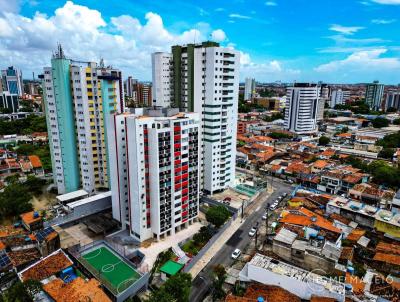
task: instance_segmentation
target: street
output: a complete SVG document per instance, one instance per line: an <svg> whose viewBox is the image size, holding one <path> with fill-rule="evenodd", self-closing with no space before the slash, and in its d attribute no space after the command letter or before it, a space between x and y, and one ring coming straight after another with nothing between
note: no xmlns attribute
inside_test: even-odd
<svg viewBox="0 0 400 302"><path fill-rule="evenodd" d="M192 289L190 297L190 301L197 302L203 301L205 297L212 289L212 270L215 265L221 264L227 267L231 266L234 261L231 257L232 252L237 248L238 248L242 251L252 239L248 234L249 230L259 221L259 228L265 228L265 223L261 218L265 211L266 204L268 203L272 204L274 200L284 192L291 193L293 189L290 184L287 184L280 180L274 181L274 191L263 203L259 208L248 216L240 227L231 237L220 250L192 282ZM259 238L259 240L263 240L263 238Z"/></svg>

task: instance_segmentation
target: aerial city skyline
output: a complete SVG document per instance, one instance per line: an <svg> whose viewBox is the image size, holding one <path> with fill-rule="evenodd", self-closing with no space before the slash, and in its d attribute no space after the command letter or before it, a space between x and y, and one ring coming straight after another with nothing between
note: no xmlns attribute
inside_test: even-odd
<svg viewBox="0 0 400 302"><path fill-rule="evenodd" d="M386 84L398 84L394 71L400 66L399 53L400 49L399 38L391 33L399 28L398 13L400 9L400 3L394 0L338 1L333 2L307 1L253 1L235 0L232 6L227 7L222 3L197 2L174 0L167 6L157 2L137 1L123 1L111 6L92 1L9 1L1 0L0 8L0 58L5 64L18 66L25 74L38 73L57 44L61 43L69 56L82 60L105 60L106 64L118 67L125 74L131 74L143 81L151 81L151 53L157 51L168 51L170 45L214 40L224 46L233 47L241 52L240 81L252 75L262 82L297 82L357 83L378 80ZM187 16L185 9L193 12Z"/></svg>

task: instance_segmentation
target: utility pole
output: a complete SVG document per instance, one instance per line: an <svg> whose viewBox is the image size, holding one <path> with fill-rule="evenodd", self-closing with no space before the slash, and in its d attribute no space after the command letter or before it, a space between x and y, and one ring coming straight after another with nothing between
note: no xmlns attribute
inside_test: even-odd
<svg viewBox="0 0 400 302"><path fill-rule="evenodd" d="M266 229L265 242L267 242L268 234L268 230L269 214L269 209L270 205L271 204L267 203L266 208Z"/></svg>

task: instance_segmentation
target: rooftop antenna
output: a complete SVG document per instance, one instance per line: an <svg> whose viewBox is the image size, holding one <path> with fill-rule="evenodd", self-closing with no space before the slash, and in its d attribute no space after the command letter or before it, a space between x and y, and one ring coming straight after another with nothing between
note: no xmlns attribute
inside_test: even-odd
<svg viewBox="0 0 400 302"><path fill-rule="evenodd" d="M104 60L102 57L100 60L100 68L104 68Z"/></svg>

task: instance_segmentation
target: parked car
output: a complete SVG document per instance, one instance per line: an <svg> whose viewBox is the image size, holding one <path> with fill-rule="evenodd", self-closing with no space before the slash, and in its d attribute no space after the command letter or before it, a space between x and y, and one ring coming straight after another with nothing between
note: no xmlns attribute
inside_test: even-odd
<svg viewBox="0 0 400 302"><path fill-rule="evenodd" d="M282 194L283 198L285 198L288 194L286 192Z"/></svg>
<svg viewBox="0 0 400 302"><path fill-rule="evenodd" d="M233 253L231 254L231 258L233 259L237 259L241 254L241 253L240 249L235 249Z"/></svg>
<svg viewBox="0 0 400 302"><path fill-rule="evenodd" d="M267 218L267 213L266 213L262 216L262 220L266 220Z"/></svg>
<svg viewBox="0 0 400 302"><path fill-rule="evenodd" d="M252 237L256 234L257 230L254 226L253 229L252 227L248 234L251 238Z"/></svg>
<svg viewBox="0 0 400 302"><path fill-rule="evenodd" d="M270 210L272 210L272 211L276 209L277 205L278 204L273 203L275 204L273 204L270 206Z"/></svg>

